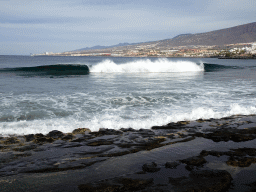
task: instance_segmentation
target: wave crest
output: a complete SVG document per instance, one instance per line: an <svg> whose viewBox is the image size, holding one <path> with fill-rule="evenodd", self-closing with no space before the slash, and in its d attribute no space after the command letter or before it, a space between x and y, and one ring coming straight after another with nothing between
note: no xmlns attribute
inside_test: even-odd
<svg viewBox="0 0 256 192"><path fill-rule="evenodd" d="M171 61L167 59L159 59L155 61L152 61L148 59L144 60L140 60L131 62L124 64L117 64L115 63L111 60L106 60L98 64L93 66L90 68L90 72L105 73L158 73L165 73L184 72L193 72L204 71L204 65L202 64L199 65L193 62L189 61Z"/></svg>
<svg viewBox="0 0 256 192"><path fill-rule="evenodd" d="M47 76L49 75L54 76L58 76L77 75L84 75L89 74L89 68L87 65L67 64L56 64L54 65L46 65L30 67L24 67L12 68L8 68L0 69L0 73L2 72L7 73L5 72L10 72L19 73L19 75L26 76Z"/></svg>

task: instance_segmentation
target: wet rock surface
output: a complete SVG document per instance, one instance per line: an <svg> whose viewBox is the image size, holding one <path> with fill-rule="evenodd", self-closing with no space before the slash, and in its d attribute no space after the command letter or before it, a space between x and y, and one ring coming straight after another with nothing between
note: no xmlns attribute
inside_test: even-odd
<svg viewBox="0 0 256 192"><path fill-rule="evenodd" d="M174 123L170 123L163 126L154 126L150 129L142 129L136 130L132 128L123 128L118 130L102 128L97 132L92 132L87 128L80 128L76 129L71 133L63 133L57 130L54 130L45 135L40 133L21 136L22 135L13 135L8 137L0 136L0 186L9 186L13 185L5 181L11 178L29 177L35 173L38 177L44 174L51 176L79 172L98 165L100 168L103 163L107 163L112 161L116 158L128 155L136 159L137 154L146 153L150 155L151 151L169 149L173 146L179 146L182 148L183 144L202 138L211 143L211 150L206 149L196 154L190 154L190 152L183 149L180 152L180 159L171 160L167 158L160 160L165 162L160 163L158 158L139 164L140 171L134 168L129 169L129 173L134 172L128 177L121 176L111 179L98 181L96 177L92 179L94 182L81 181L77 182L71 178L74 184L70 184L73 191L171 191L200 191L199 188L203 191L228 191L233 182L232 177L229 172L229 168L249 169L256 166L256 116L235 116L219 119L200 119L196 121L185 121ZM226 150L214 148L214 145L223 146L227 144L234 143L237 147ZM226 169L220 170L218 166L214 169L208 169L218 161ZM196 183L196 178L200 178L205 184ZM253 181L251 185L241 184L250 188L254 188ZM250 147L238 147L246 144L250 143ZM64 181L57 186L67 186ZM208 159L215 158L214 164ZM2 191L10 191L8 187ZM51 191L58 191L54 187ZM126 164L123 160L121 164ZM218 184L213 185L214 182Z"/></svg>
<svg viewBox="0 0 256 192"><path fill-rule="evenodd" d="M166 162L165 167L168 168L175 168L179 165L181 164L177 162Z"/></svg>
<svg viewBox="0 0 256 192"><path fill-rule="evenodd" d="M171 178L170 176L169 181L169 182L177 188L177 190L182 191L200 191L204 192L219 191L227 191L229 188L231 184L232 179L231 174L224 170L200 170L198 171L194 171L189 174L189 177Z"/></svg>
<svg viewBox="0 0 256 192"><path fill-rule="evenodd" d="M119 178L117 179L107 180L96 183L83 184L79 185L79 190L82 192L96 192L94 191L100 192L104 192L111 191L115 192L132 191L136 191L144 189L149 186L153 184L153 179L141 179L123 178Z"/></svg>
<svg viewBox="0 0 256 192"><path fill-rule="evenodd" d="M254 182L247 185L251 187L250 192L256 191L256 182Z"/></svg>
<svg viewBox="0 0 256 192"><path fill-rule="evenodd" d="M227 165L235 167L249 167L251 164L256 163L256 148L240 148L236 149L232 149L229 151L224 152L214 151L206 151L204 150L200 153L201 157L210 155L220 157L226 155L224 156L229 156L229 158L226 162Z"/></svg>
<svg viewBox="0 0 256 192"><path fill-rule="evenodd" d="M154 162L151 163L148 163L143 165L142 168L143 171L146 172L156 172L160 170L160 168L156 166L158 165Z"/></svg>
<svg viewBox="0 0 256 192"><path fill-rule="evenodd" d="M185 159L179 161L185 164L186 164L186 169L189 170L193 170L194 166L203 166L203 163L204 165L207 161L202 157L201 156L197 157L192 157Z"/></svg>

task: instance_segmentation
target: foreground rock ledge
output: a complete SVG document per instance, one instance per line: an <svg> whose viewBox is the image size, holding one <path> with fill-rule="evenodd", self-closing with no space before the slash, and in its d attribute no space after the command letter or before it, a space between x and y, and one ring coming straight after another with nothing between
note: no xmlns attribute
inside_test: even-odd
<svg viewBox="0 0 256 192"><path fill-rule="evenodd" d="M96 132L92 132L87 128L79 128L72 131L72 133L63 133L57 130L54 130L45 135L40 133L21 136L0 137L0 183L3 191L11 191L16 182L23 183L19 179L24 178L28 178L35 173L39 177L45 178L44 174L53 177L60 177L62 173L65 174L89 170L94 166L99 166L105 163L111 162L115 158L127 155L136 157L139 152L148 151L149 157L151 152L158 148L161 150L168 146L178 146L182 147L185 143L192 143L201 139L211 142L211 146L218 145L233 144L237 148L231 148L225 151L219 151L218 148L211 150L206 149L196 154L192 155L172 161L165 159L165 163L159 164L156 159L152 161L141 163L141 171L134 169L134 173L128 177L118 177L112 179L97 181L97 178L92 178L96 182L89 183L82 181L78 182L72 178L69 179L74 182L68 185L59 179L58 188L47 188L48 184L38 186L34 185L22 186L28 191L58 191L61 187L63 191L83 191L87 190L106 191L162 191L169 191L170 188L174 191L199 190L199 188L204 189L204 186L195 184L195 178L200 176L208 188L204 191L220 191L227 190L233 182L228 167L236 167L241 170L253 167L256 163L256 115L250 115L248 116L235 116L219 119L200 119L196 121L184 121L161 126L155 126L150 129L141 129L137 130L130 128L117 130L109 129L101 129ZM227 170L208 169L211 162L208 158L214 158L222 164L226 166ZM164 183L159 182L156 178L167 173ZM242 184L244 188L249 190L255 186L252 184ZM185 173L180 177L171 177L178 172L182 171ZM133 167L128 171L133 173ZM7 182L13 179L13 183ZM217 182L216 186L211 183ZM13 191L20 191L17 188ZM246 143L251 143L247 147ZM256 180L250 183L256 183ZM125 165L125 162L120 163Z"/></svg>

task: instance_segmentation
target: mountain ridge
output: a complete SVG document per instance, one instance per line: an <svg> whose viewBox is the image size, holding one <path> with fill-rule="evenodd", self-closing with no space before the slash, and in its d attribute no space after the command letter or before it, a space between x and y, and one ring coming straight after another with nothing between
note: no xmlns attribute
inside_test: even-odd
<svg viewBox="0 0 256 192"><path fill-rule="evenodd" d="M140 43L130 43L124 42L126 43L120 43L115 45L107 46L95 45L97 46L83 48L75 50L73 51L83 51L90 50L101 49L105 49L115 47L125 46L138 44Z"/></svg>
<svg viewBox="0 0 256 192"><path fill-rule="evenodd" d="M256 41L256 22L252 22L254 23L250 23L222 29L218 30L214 30L209 32L192 34L193 35L182 36L179 38L175 38L164 40L157 41L157 42L166 43L173 46L178 46L199 45L221 45L230 44L243 43L247 43Z"/></svg>
<svg viewBox="0 0 256 192"><path fill-rule="evenodd" d="M108 50L112 48L126 48L133 46L146 45L153 44L157 44L157 47L167 48L181 46L204 45L208 46L215 45L219 46L227 44L248 43L256 41L256 22L252 22L254 23L250 23L236 26L207 32L191 34L192 33L181 34L169 39L153 41L134 43L120 43L116 45L108 46L97 46L84 48L73 51L76 52L81 51L81 52L85 51L94 50Z"/></svg>

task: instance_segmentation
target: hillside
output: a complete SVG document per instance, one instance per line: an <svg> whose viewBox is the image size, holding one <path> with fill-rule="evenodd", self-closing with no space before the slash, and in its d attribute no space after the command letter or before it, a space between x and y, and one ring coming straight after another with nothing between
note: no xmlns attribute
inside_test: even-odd
<svg viewBox="0 0 256 192"><path fill-rule="evenodd" d="M96 46L83 48L75 50L73 51L84 51L89 50L102 49L106 49L116 47L125 46L137 44L139 43L131 43L133 44L125 43L118 43L120 44L109 46L102 46L98 45Z"/></svg>
<svg viewBox="0 0 256 192"><path fill-rule="evenodd" d="M252 23L241 25L229 28L203 33L191 34L182 34L175 37L171 39L168 39L157 41L141 43L125 44L119 44L115 46L111 46L107 47L96 46L91 48L86 48L75 51L77 54L79 51L83 52L87 50L109 50L114 48L119 49L125 49L134 48L135 46L146 45L151 45L156 44L157 48L162 48L183 46L196 45L207 45L205 46L219 45L219 46L227 44L246 43L252 42L256 41L256 22Z"/></svg>
<svg viewBox="0 0 256 192"><path fill-rule="evenodd" d="M163 40L157 42L159 42L159 46L176 46L197 45L219 45L230 44L243 43L247 43L256 41L256 22L252 23L251 23L233 27L204 33L193 34L181 35L171 39Z"/></svg>
<svg viewBox="0 0 256 192"><path fill-rule="evenodd" d="M234 48L237 53L241 54L245 53L250 54L255 54L256 49L255 48L256 44L252 42L256 42L256 22L246 24L224 29L218 30L202 33L192 34L188 33L179 35L171 39L167 39L163 40L140 43L135 43L131 44L127 43L120 43L116 45L108 46L100 46L88 47L80 49L73 51L69 51L61 53L56 53L38 54L36 55L71 56L109 56L120 57L124 56L133 57L161 56L166 57L209 57L223 55L222 50L225 49L225 50Z"/></svg>

